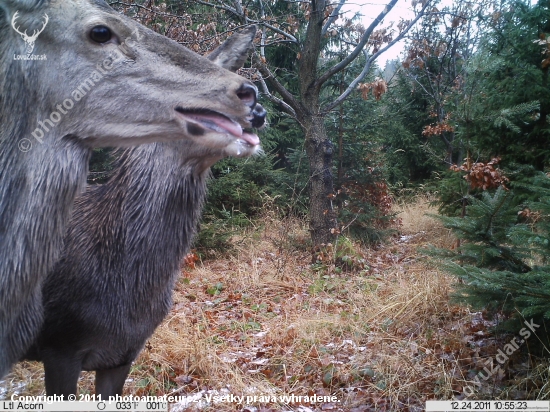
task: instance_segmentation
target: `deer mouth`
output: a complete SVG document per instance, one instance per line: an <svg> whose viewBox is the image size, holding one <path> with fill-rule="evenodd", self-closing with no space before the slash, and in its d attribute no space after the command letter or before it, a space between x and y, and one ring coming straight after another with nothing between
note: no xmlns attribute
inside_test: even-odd
<svg viewBox="0 0 550 412"><path fill-rule="evenodd" d="M204 134L204 129L208 129L223 134L228 134L242 141L251 146L258 146L260 141L257 135L247 130L244 130L240 124L219 113L208 110L198 110L194 109L188 110L176 106L175 110L186 118L186 120L193 122L188 126L188 130L191 134L200 135Z"/></svg>

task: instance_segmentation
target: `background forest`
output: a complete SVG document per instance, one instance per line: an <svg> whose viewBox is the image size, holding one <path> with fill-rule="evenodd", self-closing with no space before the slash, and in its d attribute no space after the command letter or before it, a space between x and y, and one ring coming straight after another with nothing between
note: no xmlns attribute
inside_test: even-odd
<svg viewBox="0 0 550 412"><path fill-rule="evenodd" d="M268 393L274 386L287 393L301 389L342 395L349 403L321 410L421 410L424 400L471 396L481 399L547 399L550 298L550 183L549 173L550 145L548 72L550 65L550 2L543 0L414 1L408 5L415 13L393 24L384 17L399 1L392 0L368 20L346 11L346 1L221 0L109 2L114 8L201 54L210 52L234 31L249 24L258 24L255 52L240 73L256 82L270 125L260 133L265 155L247 159L226 159L213 166L209 195L194 253L188 257L176 295L176 309L188 310L178 326L165 326L161 335L172 343L157 353L150 347L134 370L136 394L191 393L219 387L209 376ZM528 320L539 326L536 337L490 380L483 378L484 365ZM90 183L100 183L110 176L109 150L97 150L92 160ZM180 353L171 332L191 322L193 346ZM254 355L235 355L236 369L227 369L220 352L252 343ZM405 46L399 59L379 64L381 53L398 43ZM270 281L256 279L262 265L269 265ZM247 373L252 368L263 379L250 381ZM315 326L288 313L315 318ZM271 325L282 315L288 316L289 324ZM215 361L203 354L216 352L221 357ZM269 329L285 331L270 338ZM151 345L161 347L157 337ZM197 309L206 300L209 307Z"/></svg>
<svg viewBox="0 0 550 412"><path fill-rule="evenodd" d="M342 14L343 0L333 4L323 2L318 25L322 27L315 40L310 32L317 2L237 2L209 1L183 2L174 0L165 2L112 3L116 8L196 51L205 54L245 24L261 24L256 53L241 74L256 80L262 93L262 103L270 109L269 127L261 134L266 155L243 162L231 159L215 164L204 224L206 231L198 245L207 248L209 226L217 233L245 224L269 201L283 214L296 213L315 219L312 197L317 198L314 158L308 148L312 141L325 146L325 170L331 177L330 192L320 193L331 201L323 215L333 214L337 221L325 234L315 237L317 228L311 225L313 247L333 241L340 232L368 243L382 240L392 199L420 190L436 193L443 213L450 216L464 216L469 197L502 186L518 194L520 202L538 199L532 188L526 188L548 166L548 131L550 44L546 37L550 30L548 2L518 1L458 1L454 3L413 2L416 19L384 23L385 11L368 27L358 15ZM377 66L378 55L399 40L406 46L400 59ZM92 182L105 177L107 156L98 151L93 164ZM318 79L304 79L305 54L313 54L309 41L318 40L312 65ZM321 138L316 138L307 123L311 117L323 118ZM302 89L315 88L315 94Z"/></svg>
<svg viewBox="0 0 550 412"><path fill-rule="evenodd" d="M369 24L359 14L343 13L345 2L267 2L181 1L149 2L112 4L120 10L198 52L206 54L233 31L247 24L260 25L255 54L240 73L256 81L269 112L269 127L261 134L265 155L242 161L229 158L215 165L197 249L203 256L231 248L230 238L261 216L266 207L275 211L280 219L290 215L307 218L311 237L307 244L319 262L326 254L323 249L339 243L339 237L372 246L399 230L399 218L392 213L392 203L421 192L432 193L446 226L453 229L459 238L455 251L431 250L432 255L461 280L462 299L480 307L546 319L550 314L550 278L547 270L549 189L547 173L550 151L548 70L550 66L550 7L548 1L497 1L413 2L414 18L384 23L385 14L397 3L393 1ZM401 58L378 67L377 57L399 40L405 45ZM97 153L95 170L106 170L104 152ZM505 299L512 291L515 299Z"/></svg>

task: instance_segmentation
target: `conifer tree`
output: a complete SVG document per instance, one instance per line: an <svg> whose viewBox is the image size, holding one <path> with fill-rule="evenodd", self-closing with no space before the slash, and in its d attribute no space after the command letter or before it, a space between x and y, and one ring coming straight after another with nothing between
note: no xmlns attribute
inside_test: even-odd
<svg viewBox="0 0 550 412"><path fill-rule="evenodd" d="M492 195L487 191L483 192L481 199L472 198L464 218L440 217L446 227L452 229L454 234L462 240L461 246L454 251L432 249L430 253L440 259L442 267L449 273L460 279L454 297L458 301L466 303L477 309L487 310L491 313L504 314L509 320L500 326L512 331L517 331L517 323L531 318L536 324L542 324L550 319L550 263L547 258L550 251L550 179L545 175L539 174L534 184L529 188L540 195L537 201L522 205L517 202L518 197L501 187ZM539 336L550 335L550 331L541 329Z"/></svg>

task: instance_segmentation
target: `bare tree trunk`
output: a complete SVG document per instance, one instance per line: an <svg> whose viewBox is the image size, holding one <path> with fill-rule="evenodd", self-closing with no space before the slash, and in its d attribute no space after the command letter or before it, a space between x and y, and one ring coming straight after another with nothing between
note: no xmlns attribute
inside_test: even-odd
<svg viewBox="0 0 550 412"><path fill-rule="evenodd" d="M317 81L317 67L321 48L322 28L325 15L326 0L312 0L310 17L302 49L298 75L300 83L300 94L303 111L301 122L306 134L306 141L305 145L310 167L309 193L310 197L310 229L312 241L315 248L334 241L337 233L337 223L332 204L334 181L332 168L334 147L327 135L324 123L324 116L319 114L319 105L320 85Z"/></svg>
<svg viewBox="0 0 550 412"><path fill-rule="evenodd" d="M333 175L332 168L334 147L327 135L324 123L324 118L321 116L312 116L306 125L306 150L309 161L310 169L309 194L310 192L310 229L313 245L317 247L334 241L338 230L336 215L332 205L333 191Z"/></svg>
<svg viewBox="0 0 550 412"><path fill-rule="evenodd" d="M339 108L339 112L338 123L339 127L338 132L338 159L337 182L337 187L340 188L342 184L343 180L343 148L344 126L344 107L342 103ZM340 83L340 95L345 91L344 85L342 80Z"/></svg>

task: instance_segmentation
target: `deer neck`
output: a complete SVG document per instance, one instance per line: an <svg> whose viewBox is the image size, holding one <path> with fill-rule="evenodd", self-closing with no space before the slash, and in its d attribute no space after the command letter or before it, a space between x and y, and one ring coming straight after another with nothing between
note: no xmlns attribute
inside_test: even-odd
<svg viewBox="0 0 550 412"><path fill-rule="evenodd" d="M192 241L197 229L206 195L206 180L208 172L204 167L200 158L190 156L189 152L184 155L181 150L174 150L175 144L154 144L131 149L128 164L130 168L126 175L131 177L128 188L128 199L125 209L129 224L141 225L148 224L149 228L148 233L141 231L137 227L129 228L129 233L139 233L150 238L152 242L156 243L159 251L170 250L179 267L179 262L189 250ZM141 205L139 212L135 214L136 205ZM150 153L152 157L144 156L144 152ZM134 216L133 222L129 220Z"/></svg>
<svg viewBox="0 0 550 412"><path fill-rule="evenodd" d="M125 276L116 282L128 282L124 289L133 289L135 298L151 299L157 290L170 294L182 260L188 252L197 229L206 195L206 181L209 170L200 156L194 157L190 155L191 150L173 148L179 144L158 143L128 149L121 155L115 173L107 183L88 192L85 197L89 196L90 203L95 202L98 194L102 197L98 209L89 211L99 218L103 218L108 212L110 221L101 223L109 228L105 234L109 239L101 239L106 243L116 242L120 245L119 252L111 252L111 260L125 272ZM114 280L106 278L107 283Z"/></svg>
<svg viewBox="0 0 550 412"><path fill-rule="evenodd" d="M0 309L0 346L7 347L2 338L13 340L8 346L21 353L11 352L9 363L19 358L30 341L22 341L24 337L19 332L23 321L30 332L38 332L41 316L39 300L42 282L57 260L62 249L62 241L70 217L74 199L85 183L90 150L83 147L70 137L64 138L58 137L33 146L26 152L20 150L21 140L28 130L26 111L15 112L20 123L11 122L3 105L0 125L6 126L0 138L0 219L0 298L2 302ZM37 305L36 318L29 319L26 315L31 305ZM10 310L9 318L4 310ZM0 358L0 370L4 363ZM33 339L31 334L25 338ZM28 301L28 305L20 304Z"/></svg>

